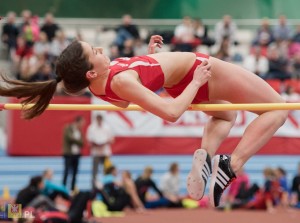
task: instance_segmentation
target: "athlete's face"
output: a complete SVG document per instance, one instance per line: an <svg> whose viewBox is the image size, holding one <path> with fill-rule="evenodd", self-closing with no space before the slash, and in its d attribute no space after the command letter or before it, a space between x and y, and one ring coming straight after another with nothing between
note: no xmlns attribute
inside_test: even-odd
<svg viewBox="0 0 300 223"><path fill-rule="evenodd" d="M103 54L103 48L99 47L94 47L85 42L81 42L82 47L84 52L87 57L89 62L93 65L93 69L91 71L98 75L105 74L106 74L109 68L110 62L110 58Z"/></svg>

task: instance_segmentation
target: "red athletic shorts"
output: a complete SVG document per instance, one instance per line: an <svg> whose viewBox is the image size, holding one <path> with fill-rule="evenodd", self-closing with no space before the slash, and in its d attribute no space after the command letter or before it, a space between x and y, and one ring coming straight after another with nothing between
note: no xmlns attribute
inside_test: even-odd
<svg viewBox="0 0 300 223"><path fill-rule="evenodd" d="M196 55L196 59L192 67L186 75L179 83L175 85L170 88L166 88L165 86L165 90L174 98L175 98L180 95L191 81L192 81L194 72L197 66L202 63L202 61L206 60L210 57L207 55L199 53L195 53ZM200 103L204 101L208 101L209 99L208 84L207 82L202 86L200 87L193 101L192 100L192 104L196 104Z"/></svg>

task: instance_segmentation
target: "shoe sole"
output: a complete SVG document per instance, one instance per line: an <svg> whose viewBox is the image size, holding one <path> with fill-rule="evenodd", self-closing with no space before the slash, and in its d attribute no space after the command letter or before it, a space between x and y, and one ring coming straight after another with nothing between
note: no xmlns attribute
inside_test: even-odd
<svg viewBox="0 0 300 223"><path fill-rule="evenodd" d="M214 197L214 186L216 183L216 177L218 172L218 168L220 157L219 155L218 155L214 157L213 160L212 176L211 179L209 191L209 197L210 203L212 207L217 207L215 206Z"/></svg>
<svg viewBox="0 0 300 223"><path fill-rule="evenodd" d="M206 161L207 153L204 149L199 149L194 152L192 166L192 168L187 177L187 190L189 195L192 199L199 200L203 197L205 190L205 182L202 178L201 171Z"/></svg>

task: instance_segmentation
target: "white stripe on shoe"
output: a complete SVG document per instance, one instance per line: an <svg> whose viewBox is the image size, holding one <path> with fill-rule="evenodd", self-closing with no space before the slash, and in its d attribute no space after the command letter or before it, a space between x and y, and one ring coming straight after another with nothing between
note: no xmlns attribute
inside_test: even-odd
<svg viewBox="0 0 300 223"><path fill-rule="evenodd" d="M224 174L224 171L220 168L218 168L218 172L220 176L221 175L226 181L228 181L230 180L230 176L229 178L225 172Z"/></svg>
<svg viewBox="0 0 300 223"><path fill-rule="evenodd" d="M224 182L222 182L217 178L216 177L216 182L223 190L225 186L223 183Z"/></svg>

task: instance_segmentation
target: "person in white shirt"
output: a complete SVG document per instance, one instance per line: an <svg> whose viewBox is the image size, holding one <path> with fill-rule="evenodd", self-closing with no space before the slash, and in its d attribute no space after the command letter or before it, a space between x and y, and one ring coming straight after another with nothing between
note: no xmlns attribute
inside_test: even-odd
<svg viewBox="0 0 300 223"><path fill-rule="evenodd" d="M259 46L255 46L254 45L253 50L250 55L246 56L243 63L244 68L254 73L262 78L264 78L264 76L268 71L269 67L269 63L267 58L261 54L261 47Z"/></svg>
<svg viewBox="0 0 300 223"><path fill-rule="evenodd" d="M224 38L225 37L227 37L229 40L231 44L237 43L236 38L237 29L238 29L236 24L232 19L230 15L224 15L222 20L217 23L215 27L215 39L218 45L219 44L220 44Z"/></svg>
<svg viewBox="0 0 300 223"><path fill-rule="evenodd" d="M160 183L160 189L164 195L166 199L167 199L171 202L170 207L179 207L183 206L181 204L182 197L180 195L180 183L179 168L178 164L174 162L170 164L169 171L162 176Z"/></svg>
<svg viewBox="0 0 300 223"><path fill-rule="evenodd" d="M87 130L87 140L89 143L91 150L91 155L93 156L92 173L92 184L93 190L95 187L95 183L96 183L99 166L101 164L103 167L106 159L107 161L111 155L111 145L114 141L114 137L112 133L111 128L103 123L103 119L102 115L98 114Z"/></svg>

